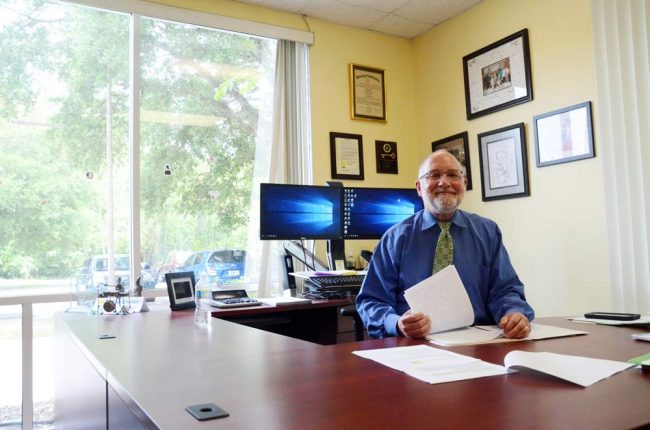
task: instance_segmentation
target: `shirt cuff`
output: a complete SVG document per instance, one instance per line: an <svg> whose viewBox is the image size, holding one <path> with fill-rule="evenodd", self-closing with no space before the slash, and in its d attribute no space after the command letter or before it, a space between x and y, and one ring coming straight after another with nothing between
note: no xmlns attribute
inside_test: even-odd
<svg viewBox="0 0 650 430"><path fill-rule="evenodd" d="M397 326L400 316L396 314L388 314L390 315L386 315L384 322L384 329L388 337L389 336L396 336L398 335Z"/></svg>

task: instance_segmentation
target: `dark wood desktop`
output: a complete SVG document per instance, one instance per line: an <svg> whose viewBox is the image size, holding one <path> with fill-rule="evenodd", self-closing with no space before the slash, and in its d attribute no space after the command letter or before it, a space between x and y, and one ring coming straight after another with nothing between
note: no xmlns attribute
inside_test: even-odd
<svg viewBox="0 0 650 430"><path fill-rule="evenodd" d="M108 415L108 428L156 428L189 430L202 428L245 429L339 429L449 428L512 429L623 429L650 425L650 374L630 369L585 388L550 377L528 372L434 385L430 385L374 362L352 355L354 350L414 345L425 342L399 338L323 346L214 318L209 332L193 327L192 311L171 312L160 308L147 313L124 316L97 316L62 314L57 332L58 360L55 422L57 429L103 426ZM449 348L454 351L502 365L505 354L512 350L543 351L625 361L630 358L650 352L650 344L632 340L629 334L648 330L577 324L560 318L542 318L536 322L588 331L590 335L565 338ZM200 423L184 410L187 405L214 402L230 413L230 417ZM98 334L113 334L116 339L98 340Z"/></svg>
<svg viewBox="0 0 650 430"><path fill-rule="evenodd" d="M273 306L264 304L260 306L222 309L213 307L212 316L218 318L275 333L324 345L330 345L338 343L345 338L353 340L354 327L352 318L341 318L340 309L344 307L354 305L354 299L333 299L329 300L314 300L311 304L297 305Z"/></svg>

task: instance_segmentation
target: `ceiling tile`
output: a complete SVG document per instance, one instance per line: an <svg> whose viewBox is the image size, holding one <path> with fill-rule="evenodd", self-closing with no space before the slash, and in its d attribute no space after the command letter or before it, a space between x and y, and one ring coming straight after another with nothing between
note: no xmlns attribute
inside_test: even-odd
<svg viewBox="0 0 650 430"><path fill-rule="evenodd" d="M395 14L403 17L415 19L427 22L434 25L438 24L444 21L471 6L471 1L443 0L413 0L396 10ZM481 0L475 0L474 4L479 2Z"/></svg>
<svg viewBox="0 0 650 430"><path fill-rule="evenodd" d="M481 2L483 0L232 0L240 2L318 18L327 21L362 28L369 29L388 34L411 38L427 31L434 26L468 9Z"/></svg>
<svg viewBox="0 0 650 430"><path fill-rule="evenodd" d="M379 21L371 26L370 29L387 34L395 35L410 39L428 30L431 26L430 24L420 21L393 15L388 15Z"/></svg>
<svg viewBox="0 0 650 430"><path fill-rule="evenodd" d="M383 17L385 13L348 4L335 0L311 0L305 7L301 9L300 13L325 20L347 25L364 28L368 28L373 24Z"/></svg>
<svg viewBox="0 0 650 430"><path fill-rule="evenodd" d="M298 13L304 6L310 2L310 0L236 0L241 3L245 3L262 6L272 9L276 9L293 13Z"/></svg>
<svg viewBox="0 0 650 430"><path fill-rule="evenodd" d="M340 0L341 2L353 5L375 10L385 12L392 12L410 1L411 0Z"/></svg>

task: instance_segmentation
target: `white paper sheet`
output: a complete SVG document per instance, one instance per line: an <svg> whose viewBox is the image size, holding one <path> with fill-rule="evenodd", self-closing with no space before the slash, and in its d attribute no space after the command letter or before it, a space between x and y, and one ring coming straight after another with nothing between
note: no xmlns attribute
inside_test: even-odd
<svg viewBox="0 0 650 430"><path fill-rule="evenodd" d="M258 298L257 300L265 304L273 306L288 306L304 304L309 304L313 301L309 300L311 299L292 297L277 297L273 298Z"/></svg>
<svg viewBox="0 0 650 430"><path fill-rule="evenodd" d="M650 325L650 317L644 316L636 320L628 321L614 320L596 319L592 319L579 316L566 318L574 322L591 323L603 325L618 326L630 326L639 325L641 326Z"/></svg>
<svg viewBox="0 0 650 430"><path fill-rule="evenodd" d="M431 333L441 332L471 325L474 320L474 313L466 291L455 267L451 265L405 291L405 298L413 312L421 312L430 317L432 322Z"/></svg>
<svg viewBox="0 0 650 430"><path fill-rule="evenodd" d="M434 344L442 346L451 346L468 345L486 343L509 342L525 340L537 340L560 337L589 334L588 332L532 323L531 326L531 333L528 337L521 339L510 339L503 337L503 332L501 328L497 326L481 326L467 327L455 330L430 335L426 338Z"/></svg>
<svg viewBox="0 0 650 430"><path fill-rule="evenodd" d="M636 334L632 334L631 337L636 340L639 340L646 341L650 342L650 333L640 333Z"/></svg>
<svg viewBox="0 0 650 430"><path fill-rule="evenodd" d="M509 369L528 368L554 376L585 387L587 387L599 381L626 369L634 366L634 364L615 361L543 352L512 351L507 354L504 359L505 366Z"/></svg>
<svg viewBox="0 0 650 430"><path fill-rule="evenodd" d="M396 370L404 372L408 375L431 384L463 380L510 373L505 367L496 365L471 357L423 345L389 348L358 351L354 351L353 354L372 360Z"/></svg>

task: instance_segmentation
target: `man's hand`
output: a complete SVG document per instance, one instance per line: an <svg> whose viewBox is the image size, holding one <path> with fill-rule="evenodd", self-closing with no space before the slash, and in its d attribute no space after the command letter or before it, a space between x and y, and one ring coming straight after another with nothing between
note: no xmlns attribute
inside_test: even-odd
<svg viewBox="0 0 650 430"><path fill-rule="evenodd" d="M431 319L427 316L419 312L417 313L413 313L409 310L401 316L398 322L398 329L405 337L414 338L423 338L429 334L431 327Z"/></svg>
<svg viewBox="0 0 650 430"><path fill-rule="evenodd" d="M515 313L508 314L502 317L499 323L499 327L503 329L503 332L506 338L512 338L517 339L524 338L530 335L531 331L530 323L526 316L518 312L513 312Z"/></svg>

